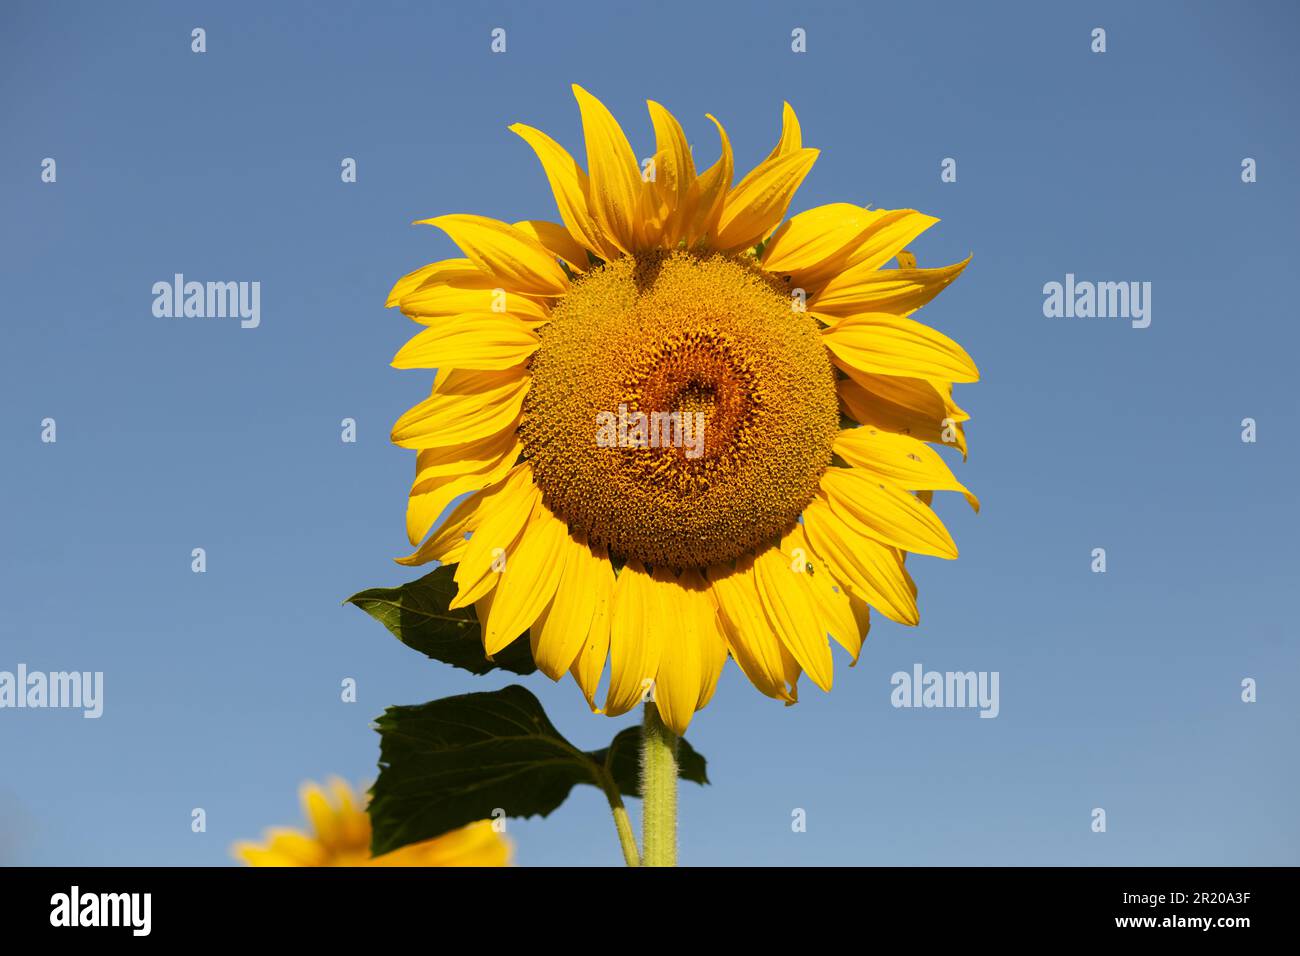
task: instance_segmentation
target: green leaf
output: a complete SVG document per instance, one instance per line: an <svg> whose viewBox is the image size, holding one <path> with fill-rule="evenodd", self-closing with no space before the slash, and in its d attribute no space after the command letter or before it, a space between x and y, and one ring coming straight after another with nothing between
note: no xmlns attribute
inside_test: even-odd
<svg viewBox="0 0 1300 956"><path fill-rule="evenodd" d="M379 621L402 642L431 658L481 675L496 669L504 669L520 675L528 675L536 670L528 640L517 639L490 660L484 654L477 617L472 607L451 610L447 607L457 591L453 566L443 565L418 580L393 588L372 588L353 595L344 603L352 603Z"/></svg>
<svg viewBox="0 0 1300 956"><path fill-rule="evenodd" d="M590 753L579 750L562 736L547 717L538 699L522 686L513 685L498 691L466 694L414 706L390 706L376 724L381 737L380 774L371 790L372 852L377 855L438 836L501 811L508 817L546 816L563 803L575 784L588 784L628 796L639 796L639 727L626 728L604 749ZM682 740L682 778L706 784L703 759Z"/></svg>
<svg viewBox="0 0 1300 956"><path fill-rule="evenodd" d="M589 753L591 758L605 766L623 796L641 798L640 754L642 742L642 727L637 725L625 729L618 734L607 748ZM684 739L679 739L678 750L678 778L701 785L708 785L706 766L707 761Z"/></svg>

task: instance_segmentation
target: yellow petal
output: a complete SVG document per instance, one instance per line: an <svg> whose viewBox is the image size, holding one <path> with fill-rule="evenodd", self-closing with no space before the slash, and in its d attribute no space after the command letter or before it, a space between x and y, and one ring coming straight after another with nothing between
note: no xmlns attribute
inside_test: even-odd
<svg viewBox="0 0 1300 956"><path fill-rule="evenodd" d="M529 633L534 660L539 670L554 680L559 680L573 664L589 634L599 599L599 582L608 566L607 559L597 556L588 545L586 535L576 531L565 535L559 549L562 553L555 560L564 570L554 597Z"/></svg>
<svg viewBox="0 0 1300 956"><path fill-rule="evenodd" d="M498 371L454 370L439 379L429 397L403 414L394 425L390 439L400 447L418 449L453 445L458 446L484 439L512 428L517 421L530 384L530 379L522 366Z"/></svg>
<svg viewBox="0 0 1300 956"><path fill-rule="evenodd" d="M607 259L614 257L619 250L605 237L601 228L592 216L588 206L589 180L586 173L565 149L543 132L522 124L513 124L510 129L526 141L533 149L541 162L555 198L560 217L574 238L584 247Z"/></svg>
<svg viewBox="0 0 1300 956"><path fill-rule="evenodd" d="M958 555L956 545L936 514L912 495L859 469L832 467L822 474L821 485L833 512L845 520L855 524L865 533L881 542L907 551L954 560Z"/></svg>
<svg viewBox="0 0 1300 956"><path fill-rule="evenodd" d="M897 256L911 242L930 227L937 223L939 219L911 209L883 210L847 253L839 281L849 284L866 277Z"/></svg>
<svg viewBox="0 0 1300 956"><path fill-rule="evenodd" d="M531 627L554 597L562 577L569 552L564 546L568 538L567 525L552 514L538 496L531 518L518 542L506 555L505 567L495 588L493 605L485 629L485 651L488 656L495 655Z"/></svg>
<svg viewBox="0 0 1300 956"><path fill-rule="evenodd" d="M970 356L952 339L919 322L888 313L865 313L844 318L822 331L822 340L843 367L881 374L959 382L978 381L979 372Z"/></svg>
<svg viewBox="0 0 1300 956"><path fill-rule="evenodd" d="M597 563L591 586L595 595L595 607L591 624L571 668L571 673L581 689L590 708L596 713L595 696L605 667L610 645L610 629L614 592L616 584L614 572L604 547L592 548Z"/></svg>
<svg viewBox="0 0 1300 956"><path fill-rule="evenodd" d="M465 493L476 491L500 481L514 465L523 448L512 433L503 433L508 445L495 459L472 463L463 463L459 471L430 475L417 473L417 480L408 499L406 520L408 537L412 545L418 543L451 502ZM440 464L434 468L442 469L448 466Z"/></svg>
<svg viewBox="0 0 1300 956"><path fill-rule="evenodd" d="M337 810L341 839L345 845L356 847L369 847L371 831L369 818L363 806L358 805L353 789L347 782L336 776L331 776L326 783Z"/></svg>
<svg viewBox="0 0 1300 956"><path fill-rule="evenodd" d="M707 118L714 123L719 132L721 153L717 162L697 178L690 202L691 214L690 225L685 236L688 245L693 245L699 240L714 233L723 211L733 175L734 160L728 136L720 122L710 114L706 114Z"/></svg>
<svg viewBox="0 0 1300 956"><path fill-rule="evenodd" d="M410 844L370 860L364 865L371 867L503 867L509 865L512 849L510 842L494 830L492 821L480 821L433 839Z"/></svg>
<svg viewBox="0 0 1300 956"><path fill-rule="evenodd" d="M654 581L638 561L629 561L618 574L614 590L610 634L611 677L604 711L610 716L618 716L634 708L652 686L659 667L666 622L660 585Z"/></svg>
<svg viewBox="0 0 1300 956"><path fill-rule="evenodd" d="M518 292L510 291L501 286L498 278L475 269L472 274L455 276L424 283L416 289L401 297L399 304L402 312L422 324L431 325L440 317L469 313L505 313L524 320L541 321L549 320L549 308L537 300Z"/></svg>
<svg viewBox="0 0 1300 956"><path fill-rule="evenodd" d="M892 620L905 625L916 625L919 619L914 587L897 553L892 549L858 532L832 512L824 498L817 498L805 508L803 524L808 540L817 556L828 565L833 574L854 592Z"/></svg>
<svg viewBox="0 0 1300 956"><path fill-rule="evenodd" d="M855 665L861 647L869 633L870 627L870 616L868 604L851 590L837 582L843 592L847 595L850 609L855 621L855 633L860 635L858 642L859 650L854 653L854 663Z"/></svg>
<svg viewBox="0 0 1300 956"><path fill-rule="evenodd" d="M446 368L475 370L505 370L522 363L539 347L538 335L520 320L508 315L489 313L471 313L448 317L413 337L396 354L391 364L398 369L427 368Z"/></svg>
<svg viewBox="0 0 1300 956"><path fill-rule="evenodd" d="M519 440L513 428L463 444L425 448L418 451L416 472L411 491L416 494L430 490L438 480L447 476L471 473L481 470L517 453Z"/></svg>
<svg viewBox="0 0 1300 956"><path fill-rule="evenodd" d="M562 269L544 246L524 233L503 222L486 217L462 214L452 214L419 221L439 228L446 232L476 266L501 280L502 285L514 291L547 296L563 295L568 289L568 281Z"/></svg>
<svg viewBox="0 0 1300 956"><path fill-rule="evenodd" d="M660 715L668 727L679 736L685 734L701 694L704 668L702 657L703 643L700 631L703 605L696 599L705 592L687 592L666 569L655 569L654 579L660 586L660 596L664 606L665 622L671 622L671 632L665 636L654 689L654 700Z"/></svg>
<svg viewBox="0 0 1300 956"><path fill-rule="evenodd" d="M868 424L858 428L844 429L837 435L834 452L850 465L869 471L908 491L945 490L962 492L975 511L979 510L979 500L956 479L951 470L936 451L923 442L908 436L884 431Z"/></svg>
<svg viewBox="0 0 1300 956"><path fill-rule="evenodd" d="M426 282L444 280L449 278L480 274L478 269L466 258L454 258L431 263L405 275L396 282L388 296L385 304L387 308L397 305L402 297L414 291Z"/></svg>
<svg viewBox="0 0 1300 956"><path fill-rule="evenodd" d="M806 570L802 568L796 570L779 550L769 548L758 555L754 563L756 583L760 600L772 628L811 679L824 691L832 689L833 663L826 634Z"/></svg>
<svg viewBox="0 0 1300 956"><path fill-rule="evenodd" d="M531 237L556 256L564 260L573 270L583 272L589 268L590 262L587 251L563 225L541 220L525 220L513 224L515 228Z"/></svg>
<svg viewBox="0 0 1300 956"><path fill-rule="evenodd" d="M310 823L317 840L328 847L337 847L342 837L336 812L329 802L322 788L314 782L304 782L299 789L299 795L304 815Z"/></svg>
<svg viewBox="0 0 1300 956"><path fill-rule="evenodd" d="M821 313L843 315L867 312L886 312L905 316L927 303L954 281L970 261L969 257L959 263L935 269L879 269L863 271L856 269L834 276L810 301L810 307Z"/></svg>
<svg viewBox="0 0 1300 956"><path fill-rule="evenodd" d="M834 203L813 208L794 216L779 227L764 248L762 260L765 270L778 275L790 274L796 286L805 287L828 276L855 241L885 213L846 203Z"/></svg>
<svg viewBox="0 0 1300 956"><path fill-rule="evenodd" d="M765 160L770 161L790 153L795 152L802 148L801 127L793 108L788 101L783 103L782 133L778 142Z"/></svg>
<svg viewBox="0 0 1300 956"><path fill-rule="evenodd" d="M314 867L324 865L329 858L326 848L319 842L297 831L285 828L272 828L266 833L270 838L268 851L292 862L287 865L293 865Z"/></svg>
<svg viewBox="0 0 1300 956"><path fill-rule="evenodd" d="M527 487L511 484L509 492L494 496L493 505L475 527L456 568L454 580L458 587L457 595L449 603L450 609L465 607L477 601L494 588L516 547L540 494L536 486L531 480L531 469L527 469L529 476Z"/></svg>
<svg viewBox="0 0 1300 956"><path fill-rule="evenodd" d="M690 147L684 132L675 117L661 105L653 101L647 102L656 137L656 176L650 190L657 200L656 212L661 224L663 245L671 249L684 237L690 214L691 195L696 183L696 175Z"/></svg>
<svg viewBox="0 0 1300 956"><path fill-rule="evenodd" d="M718 618L716 599L708 582L697 570L689 569L683 572L679 581L686 602L687 612L694 621L693 627L700 645L700 688L695 707L697 711L705 707L712 697L727 657L727 647L722 635Z"/></svg>
<svg viewBox="0 0 1300 956"><path fill-rule="evenodd" d="M819 150L801 149L763 163L727 194L724 208L719 219L713 243L721 251L733 251L756 245L779 225L795 193L817 158Z"/></svg>
<svg viewBox="0 0 1300 956"><path fill-rule="evenodd" d="M642 182L636 158L623 132L610 112L602 103L580 86L573 84L573 91L581 112L589 173L588 207L607 238L622 251L630 254L636 251L637 216L641 205Z"/></svg>
<svg viewBox="0 0 1300 956"><path fill-rule="evenodd" d="M421 565L435 559L447 564L455 564L461 560L468 546L467 536L477 529L489 515L497 513L501 502L515 499L529 490L532 485L532 470L525 464L516 464L502 481L470 496L457 505L435 533L413 555L397 559L397 563L407 566Z"/></svg>
<svg viewBox="0 0 1300 956"><path fill-rule="evenodd" d="M780 550L792 570L805 574L815 600L819 620L823 631L848 651L855 664L860 654L866 630L855 615L849 592L835 580L828 564L821 559L808 541L802 524L798 523L783 537Z"/></svg>
<svg viewBox="0 0 1300 956"><path fill-rule="evenodd" d="M742 671L758 690L768 696L788 701L795 700L793 689L787 686L788 667L783 659L781 643L772 632L760 600L752 559L739 562L735 570L719 567L709 569L709 579L718 608L722 632L732 654Z"/></svg>
<svg viewBox="0 0 1300 956"><path fill-rule="evenodd" d="M850 380L843 380L837 383L840 401L847 415L862 424L872 424L885 430L911 436L920 440L948 444L959 449L965 458L967 449L963 424L970 416L952 402L950 385L903 377L873 375L849 369Z"/></svg>

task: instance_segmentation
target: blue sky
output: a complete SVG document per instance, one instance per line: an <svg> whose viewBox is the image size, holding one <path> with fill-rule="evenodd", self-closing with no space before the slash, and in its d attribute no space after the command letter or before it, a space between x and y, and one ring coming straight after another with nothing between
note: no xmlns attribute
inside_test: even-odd
<svg viewBox="0 0 1300 956"><path fill-rule="evenodd" d="M454 252L445 236L411 221L448 212L555 219L552 198L530 150L505 127L526 121L579 152L581 128L568 84L578 81L607 102L643 156L650 141L646 98L673 109L707 164L717 148L707 111L724 121L743 167L767 155L788 98L821 156L793 208L837 201L922 209L944 219L913 246L923 264L975 260L920 317L963 342L984 374L956 396L972 414L970 459L956 471L984 502L978 517L954 494L937 504L963 552L959 562L914 559L923 623L908 630L877 617L858 667L839 666L831 695L804 682L801 704L788 710L752 691L733 664L688 737L708 759L713 786L682 791L683 864L1300 864L1297 677L1294 356L1300 343L1290 282L1298 249L1296 7L1286 3L1002 4L682 3L582 5L387 3L16 3L0 12L0 244L5 346L0 352L0 669L104 671L104 717L57 710L0 710L0 863L223 865L231 841L299 820L295 788L306 777L372 778L379 744L369 722L387 706L505 685L423 660L341 599L356 590L414 577L388 559L406 551L402 515L414 456L388 444L391 421L428 392L428 375L387 366L415 326L381 305L396 276ZM552 818L510 823L522 864L617 864L620 854L601 794L583 787ZM193 279L261 282L261 325L153 316L151 286L180 272ZM913 667L1000 673L1000 714L892 708L890 674ZM1070 273L1080 280L1151 282L1152 323L1044 317L1043 286ZM575 686L524 679L573 742L598 748L631 720L590 716ZM342 678L357 679L358 703L339 702ZM489 32L507 29L507 53L492 55ZM342 158L357 159L358 182L340 182ZM358 442L340 442L342 418L358 421ZM207 53L190 52L192 28L207 30ZM807 30L807 53L790 52L793 28ZM41 443L42 419L57 420L57 443ZM194 547L207 550L207 573L190 572ZM190 832L192 808L205 808L207 832ZM1093 28L1107 30L1107 52L1090 52ZM1241 701L1242 679L1257 680L1258 702ZM1258 182L1242 183L1243 158L1256 159ZM57 160L57 182L41 182L43 158ZM939 181L946 157L957 160L957 182ZM1107 549L1107 573L1089 570L1097 547ZM1106 809L1107 832L1091 832L1094 807ZM1245 417L1257 420L1257 442L1240 440Z"/></svg>

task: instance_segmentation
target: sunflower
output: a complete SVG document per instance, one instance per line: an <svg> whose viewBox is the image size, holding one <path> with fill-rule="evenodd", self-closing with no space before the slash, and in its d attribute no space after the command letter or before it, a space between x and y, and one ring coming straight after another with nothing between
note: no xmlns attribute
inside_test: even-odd
<svg viewBox="0 0 1300 956"><path fill-rule="evenodd" d="M287 828L272 828L265 833L265 846L242 840L232 848L232 855L250 865L260 867L335 867L358 866L400 867L498 867L510 864L511 843L498 834L490 821L480 821L430 840L409 845L375 858L370 853L371 825L363 803L346 782L334 777L327 783L328 791L315 783L304 783L299 792L304 812L312 828L310 834Z"/></svg>
<svg viewBox="0 0 1300 956"><path fill-rule="evenodd" d="M784 219L792 198L819 153L804 146L795 111L786 103L780 140L765 160L735 183L728 135L715 118L722 156L700 174L680 123L659 103L648 102L656 142L653 156L640 164L619 125L602 103L577 85L588 168L542 131L520 124L509 127L537 153L563 220L514 222L456 214L421 221L445 231L465 256L432 263L399 279L386 302L425 327L395 355L394 368L437 369L430 396L398 419L391 439L418 454L406 521L414 553L398 562L455 564L455 607L475 607L489 658L526 633L538 668L555 680L571 672L594 711L623 715L651 691L665 725L679 735L710 699L728 654L762 694L793 704L802 673L825 691L833 684L832 638L856 662L869 626L869 607L906 626L918 623L916 588L904 565L907 552L955 559L958 548L930 506L935 489L968 493L930 443L966 450L963 412L952 400L952 384L979 378L973 360L951 339L909 317L954 280L968 263L921 269L905 247L938 220L912 209L884 210L834 202ZM608 658L610 677L602 707L594 699ZM428 532L449 504L468 493L432 535Z"/></svg>

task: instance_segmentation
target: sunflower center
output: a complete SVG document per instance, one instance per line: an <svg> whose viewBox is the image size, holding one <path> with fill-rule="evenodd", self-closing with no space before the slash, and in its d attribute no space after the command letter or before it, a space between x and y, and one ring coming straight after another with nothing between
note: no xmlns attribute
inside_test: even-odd
<svg viewBox="0 0 1300 956"><path fill-rule="evenodd" d="M829 460L839 421L834 374L813 317L794 309L779 284L747 261L717 255L704 259L684 252L664 252L613 261L579 278L554 309L531 361L532 380L520 429L523 448L547 504L556 514L619 557L680 569L731 562L786 532L813 496Z"/></svg>

